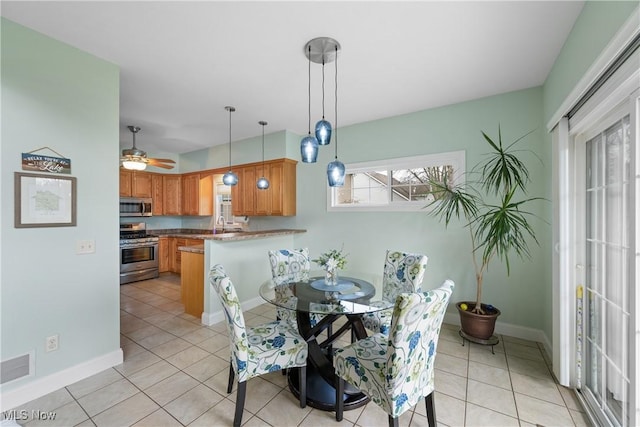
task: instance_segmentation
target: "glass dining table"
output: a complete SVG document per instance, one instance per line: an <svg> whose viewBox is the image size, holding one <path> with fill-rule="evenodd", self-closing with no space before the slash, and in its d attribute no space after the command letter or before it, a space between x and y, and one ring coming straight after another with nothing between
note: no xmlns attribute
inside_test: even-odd
<svg viewBox="0 0 640 427"><path fill-rule="evenodd" d="M336 285L325 284L323 272L311 272L307 281L289 281L280 278L268 280L261 285L259 292L262 298L278 308L295 311L299 333L307 340L309 353L307 361L307 403L314 408L329 411L335 410L335 376L333 366L333 347L344 334L349 333L352 341L367 337L367 332L363 325L361 315L386 309L392 308L392 304L385 301L374 301L376 290L372 282L374 277L370 274L342 273ZM344 410L356 409L367 403L370 399L358 390L345 383ZM298 370L293 369L288 372L288 386L295 396L299 398L298 381Z"/></svg>

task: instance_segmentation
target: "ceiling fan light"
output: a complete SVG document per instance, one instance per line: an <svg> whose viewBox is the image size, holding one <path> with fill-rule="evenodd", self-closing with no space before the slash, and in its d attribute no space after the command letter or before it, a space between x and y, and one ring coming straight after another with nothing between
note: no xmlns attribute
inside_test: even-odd
<svg viewBox="0 0 640 427"><path fill-rule="evenodd" d="M146 169L146 163L142 161L134 160L127 160L123 161L122 165L125 169L132 170L142 170Z"/></svg>
<svg viewBox="0 0 640 427"><path fill-rule="evenodd" d="M223 182L225 185L232 186L236 185L238 182L238 176L230 170L231 171L229 171L223 175Z"/></svg>
<svg viewBox="0 0 640 427"><path fill-rule="evenodd" d="M301 146L300 144L301 152L301 158L304 163L314 163L317 161L318 151L318 140L313 136L309 135L301 140Z"/></svg>
<svg viewBox="0 0 640 427"><path fill-rule="evenodd" d="M316 123L315 130L315 135L319 145L328 145L330 142L332 131L332 127L329 121L322 119Z"/></svg>

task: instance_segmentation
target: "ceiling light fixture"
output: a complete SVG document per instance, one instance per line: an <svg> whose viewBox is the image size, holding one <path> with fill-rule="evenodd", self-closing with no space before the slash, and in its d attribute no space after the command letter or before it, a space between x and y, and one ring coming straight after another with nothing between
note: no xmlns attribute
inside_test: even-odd
<svg viewBox="0 0 640 427"><path fill-rule="evenodd" d="M133 140L133 146L131 149L123 150L123 154L124 156L123 160L122 165L125 169L132 170L138 170L138 171L146 169L146 162L142 159L147 155L144 151L137 149L136 144L136 133L142 129L136 126L128 126L128 129L132 132Z"/></svg>
<svg viewBox="0 0 640 427"><path fill-rule="evenodd" d="M338 95L337 81L338 71L337 64L338 44L335 47L335 117L334 121L335 127L335 159L328 164L327 171L328 183L330 187L341 187L344 185L345 177L345 165L338 160L338 127L337 123L338 111Z"/></svg>
<svg viewBox="0 0 640 427"><path fill-rule="evenodd" d="M308 135L301 140L301 147L300 145L302 162L307 163L314 163L317 161L318 149L318 141L316 137L311 135L311 70L311 45L307 43L308 54L307 56L309 60L308 63Z"/></svg>
<svg viewBox="0 0 640 427"><path fill-rule="evenodd" d="M238 176L232 172L231 167L231 112L235 112L235 108L231 106L226 106L225 108L229 113L229 171L223 175L223 182L225 185L232 186L236 185L238 182Z"/></svg>
<svg viewBox="0 0 640 427"><path fill-rule="evenodd" d="M264 140L264 127L268 123L265 121L261 121L257 122L262 126L262 176L258 179L256 184L258 189L263 190L268 189L270 184L268 180L264 175L265 171Z"/></svg>

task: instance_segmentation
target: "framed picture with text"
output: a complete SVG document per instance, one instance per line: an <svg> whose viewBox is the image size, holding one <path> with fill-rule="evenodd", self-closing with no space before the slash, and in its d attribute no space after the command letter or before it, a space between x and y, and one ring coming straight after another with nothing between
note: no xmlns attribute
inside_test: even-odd
<svg viewBox="0 0 640 427"><path fill-rule="evenodd" d="M76 226L76 178L59 176L15 172L15 217L14 224L15 228Z"/></svg>

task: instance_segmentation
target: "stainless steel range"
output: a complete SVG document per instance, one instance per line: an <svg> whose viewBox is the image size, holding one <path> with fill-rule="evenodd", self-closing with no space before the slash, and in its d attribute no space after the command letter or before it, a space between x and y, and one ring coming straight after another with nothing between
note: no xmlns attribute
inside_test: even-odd
<svg viewBox="0 0 640 427"><path fill-rule="evenodd" d="M146 227L146 223L129 223L120 225L120 285L136 281L154 278L158 277L159 271L158 237L147 233Z"/></svg>

